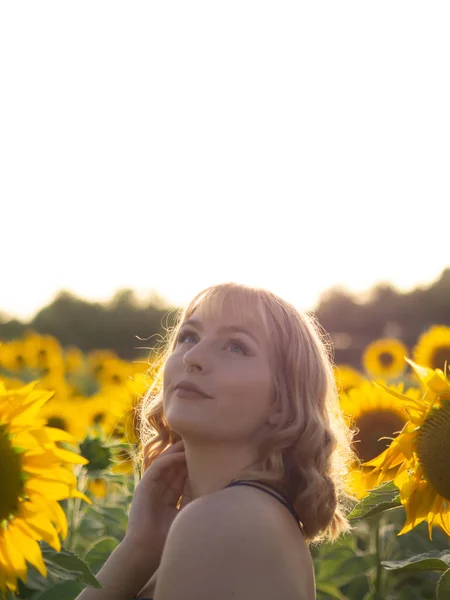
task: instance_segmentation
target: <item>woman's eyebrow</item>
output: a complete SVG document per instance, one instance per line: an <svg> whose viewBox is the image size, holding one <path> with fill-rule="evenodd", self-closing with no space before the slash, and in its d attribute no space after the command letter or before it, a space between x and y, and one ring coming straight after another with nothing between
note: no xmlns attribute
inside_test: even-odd
<svg viewBox="0 0 450 600"><path fill-rule="evenodd" d="M183 323L183 326L188 325L194 326L195 327L200 330L204 330L203 329L201 322L197 320L193 319L189 319Z"/></svg>
<svg viewBox="0 0 450 600"><path fill-rule="evenodd" d="M253 339L255 343L259 345L259 341L253 332L243 326L232 325L230 326L224 326L218 329L218 333L226 331L241 332L247 335ZM188 319L183 325L189 325L193 326L203 332L203 327L200 321L193 319Z"/></svg>
<svg viewBox="0 0 450 600"><path fill-rule="evenodd" d="M247 335L252 338L255 342L257 344L259 344L259 340L257 338L250 330L245 327L241 326L225 326L220 328L218 331L221 332L226 331L241 332Z"/></svg>

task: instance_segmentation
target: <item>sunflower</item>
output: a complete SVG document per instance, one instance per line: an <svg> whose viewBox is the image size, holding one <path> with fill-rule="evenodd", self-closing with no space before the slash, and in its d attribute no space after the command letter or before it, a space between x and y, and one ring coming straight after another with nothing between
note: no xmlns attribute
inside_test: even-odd
<svg viewBox="0 0 450 600"><path fill-rule="evenodd" d="M110 364L115 362L118 358L114 352L110 350L96 350L89 353L87 357L87 368L91 374L97 377L101 377L101 375L107 368Z"/></svg>
<svg viewBox="0 0 450 600"><path fill-rule="evenodd" d="M50 335L42 335L32 330L27 330L22 341L26 363L29 368L41 370L50 369L54 370L64 365L62 354L62 349L61 345L57 339Z"/></svg>
<svg viewBox="0 0 450 600"><path fill-rule="evenodd" d="M359 386L341 394L340 399L341 409L352 426L356 426L357 432L354 439L354 449L360 461L367 461L377 456L388 445L386 439L391 439L394 434L401 430L407 421L408 417L405 407L404 402L389 394L383 389L378 387L367 381ZM350 486L357 497L362 498L368 490L376 486L376 478L367 476L371 469L364 468L359 464L354 464L350 479ZM390 387L399 394L404 391L404 384L400 383ZM412 398L416 398L420 392L411 388L405 393Z"/></svg>
<svg viewBox="0 0 450 600"><path fill-rule="evenodd" d="M450 327L437 325L432 327L420 336L416 345L413 350L413 359L416 364L433 369L444 369L446 360L450 366Z"/></svg>
<svg viewBox="0 0 450 600"><path fill-rule="evenodd" d="M1 344L0 350L0 367L3 369L13 373L16 373L28 367L23 342L19 340L13 340Z"/></svg>
<svg viewBox="0 0 450 600"><path fill-rule="evenodd" d="M370 377L380 377L384 379L394 379L402 375L406 369L406 365L404 359L408 354L408 350L404 344L397 339L389 338L385 338L376 340L369 344L364 351L362 359L364 368Z"/></svg>
<svg viewBox="0 0 450 600"><path fill-rule="evenodd" d="M45 419L47 426L61 429L69 433L78 442L84 438L88 430L88 425L87 418L84 413L80 408L82 405L70 400L59 400L54 397L40 410L40 417Z"/></svg>
<svg viewBox="0 0 450 600"><path fill-rule="evenodd" d="M41 374L32 379L39 379L38 388L44 390L53 390L55 393L55 399L63 401L69 399L71 390L66 378L66 376L62 365L55 365L57 364L44 368Z"/></svg>
<svg viewBox="0 0 450 600"><path fill-rule="evenodd" d="M450 453L450 382L446 373L441 370L421 366L407 359L420 381L422 393L417 400L386 388L383 388L403 402L409 418L399 435L393 440L389 448L373 459L366 462L364 466L372 468L371 476L377 476L377 485L393 479L400 492L400 498L406 513L405 525L398 535L402 535L426 520L430 539L432 539L432 525L439 526L450 536L450 470L448 464Z"/></svg>
<svg viewBox="0 0 450 600"><path fill-rule="evenodd" d="M150 380L147 375L142 373L136 375L127 382L128 398L124 403L116 403L112 409L117 419L113 432L113 436L133 445L139 444L140 438L140 427L143 393L148 389Z"/></svg>
<svg viewBox="0 0 450 600"><path fill-rule="evenodd" d="M83 370L85 363L85 357L82 351L77 347L73 346L69 346L67 350L64 353L64 357L63 357L65 368L66 373L69 374L75 373Z"/></svg>
<svg viewBox="0 0 450 600"><path fill-rule="evenodd" d="M17 591L17 580L27 581L27 562L34 566L45 578L46 569L38 541L43 540L58 552L61 548L60 534L63 539L67 536L68 525L65 514L58 501L68 498L76 497L92 503L87 497L76 489L77 480L71 468L72 464L86 464L87 460L75 453L57 446L58 442L74 442L73 436L61 430L45 426L45 421L38 416L40 410L55 392L35 389L37 382L32 382L24 387L8 390L0 380L0 479L2 486L0 497L0 590Z"/></svg>
<svg viewBox="0 0 450 600"><path fill-rule="evenodd" d="M101 478L94 478L89 480L87 487L88 491L96 498L104 498L107 494L107 483L105 479Z"/></svg>
<svg viewBox="0 0 450 600"><path fill-rule="evenodd" d="M350 366L343 364L339 364L334 366L334 373L336 382L339 392L346 392L352 388L357 387L365 381L365 378L362 373Z"/></svg>
<svg viewBox="0 0 450 600"><path fill-rule="evenodd" d="M81 400L76 403L77 409L82 417L83 422L87 425L86 433L94 431L100 431L108 436L113 432L117 425L119 420L119 415L122 415L125 410L125 400L128 399L128 393L122 393L118 390L116 394L100 392L87 399Z"/></svg>
<svg viewBox="0 0 450 600"><path fill-rule="evenodd" d="M136 469L135 452L131 446L128 448L123 447L115 451L115 455L112 460L113 464L111 468L112 473L117 474L129 474L134 473Z"/></svg>

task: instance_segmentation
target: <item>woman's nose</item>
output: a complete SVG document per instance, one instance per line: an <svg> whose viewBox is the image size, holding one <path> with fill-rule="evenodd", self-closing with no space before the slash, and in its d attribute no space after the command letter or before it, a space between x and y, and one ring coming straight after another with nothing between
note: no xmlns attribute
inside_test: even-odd
<svg viewBox="0 0 450 600"><path fill-rule="evenodd" d="M199 344L197 344L190 349L184 354L183 361L185 365L187 371L197 371L201 372L209 369L209 361L205 349L199 348Z"/></svg>
<svg viewBox="0 0 450 600"><path fill-rule="evenodd" d="M184 360L186 369L187 372L196 371L200 371L201 373L202 369L201 366L200 366L196 364L190 364L185 361Z"/></svg>

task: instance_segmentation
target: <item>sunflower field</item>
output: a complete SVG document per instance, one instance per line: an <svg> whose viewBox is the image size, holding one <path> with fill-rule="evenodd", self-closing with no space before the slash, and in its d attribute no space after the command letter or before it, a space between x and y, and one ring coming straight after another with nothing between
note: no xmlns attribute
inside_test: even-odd
<svg viewBox="0 0 450 600"><path fill-rule="evenodd" d="M138 426L138 405L152 382L153 361L127 362L108 350L84 354L75 347L62 348L56 339L29 331L20 339L0 342L0 594L1 600L74 600L86 586L101 587L95 575L125 535L130 500L140 476ZM337 364L335 374L343 414L358 429L354 444L358 457L347 484L357 500L349 516L354 530L334 544L311 545L316 574L317 599L394 600L450 599L450 379L447 364L450 360L450 327L435 325L422 334L411 351L397 339L376 339L364 350L361 369Z"/></svg>

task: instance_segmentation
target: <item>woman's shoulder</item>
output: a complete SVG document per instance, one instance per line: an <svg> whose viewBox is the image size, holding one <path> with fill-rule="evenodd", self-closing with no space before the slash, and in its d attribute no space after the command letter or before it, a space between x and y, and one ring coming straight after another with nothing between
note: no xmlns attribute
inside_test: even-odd
<svg viewBox="0 0 450 600"><path fill-rule="evenodd" d="M308 548L300 529L296 525L288 509L279 500L255 487L241 485L224 488L194 500L181 511L174 523L179 520L191 523L195 529L197 520L203 526L214 528L219 533L223 528L223 535L229 535L236 531L241 531L245 530L248 535L262 535L273 543L280 544L289 549L292 544L298 547L299 543Z"/></svg>
<svg viewBox="0 0 450 600"><path fill-rule="evenodd" d="M169 585L169 570L172 578L176 579L174 572L180 573L180 582L187 583L183 575L206 571L214 573L214 580L224 573L223 565L225 560L227 568L224 576L233 578L237 585L250 585L257 578L262 590L267 591L273 585L272 596L286 588L304 591L306 583L312 590L313 582L313 572L308 556L295 547L295 543L306 544L288 511L274 499L253 488L245 486L236 486L211 493L194 500L180 511L170 530L161 566L163 581L161 585ZM309 594L295 596L309 598ZM193 555L192 548L197 549ZM286 593L284 597L292 597ZM279 511L284 510L286 515Z"/></svg>
<svg viewBox="0 0 450 600"><path fill-rule="evenodd" d="M177 516L176 521L185 520L196 520L211 519L217 523L216 519L220 519L220 522L229 525L234 524L239 525L244 520L250 525L261 517L264 517L268 526L270 523L270 518L273 514L270 504L257 490L248 487L238 486L235 487L225 488L205 495L191 501Z"/></svg>

